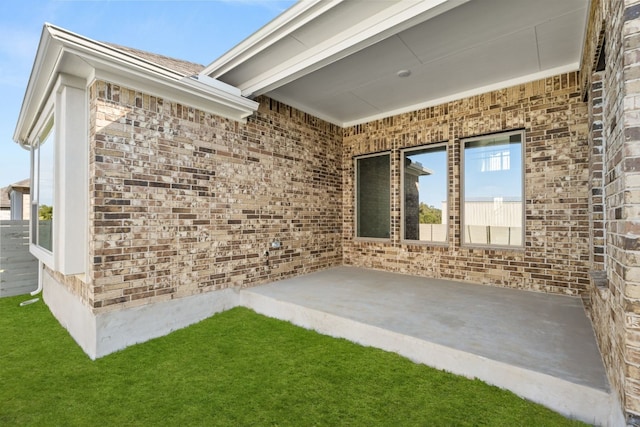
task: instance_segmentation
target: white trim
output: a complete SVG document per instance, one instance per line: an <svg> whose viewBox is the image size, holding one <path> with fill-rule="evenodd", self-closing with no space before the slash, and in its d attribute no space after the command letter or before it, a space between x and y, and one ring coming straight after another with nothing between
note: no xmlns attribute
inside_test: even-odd
<svg viewBox="0 0 640 427"><path fill-rule="evenodd" d="M40 203L40 151L41 137L51 122L53 120L52 128L48 130L47 137L52 131L54 134L54 139L51 143L54 150L54 162L53 166L54 182L53 194L54 200L54 208L56 208L55 193L55 175L57 172L57 166L55 160L56 156L57 144L56 139L58 138L56 130L57 122L54 99L51 96L44 104L40 115L32 128L28 141L23 147L30 147L31 178L32 188L29 207L30 214L29 233L29 251L33 256L46 265L51 268L55 268L54 246L57 239L55 227L52 222L52 250L50 251L34 242L34 222L37 231L38 212L33 212L32 208L35 202L38 207ZM38 173L37 177L34 175L36 163ZM39 156L37 162L35 160L35 155ZM43 274L40 270L39 274Z"/></svg>
<svg viewBox="0 0 640 427"><path fill-rule="evenodd" d="M345 0L305 0L295 4L233 48L214 61L200 73L216 78L243 63L306 24L344 1Z"/></svg>
<svg viewBox="0 0 640 427"><path fill-rule="evenodd" d="M88 96L84 80L61 74L54 89L56 99L57 147L56 164L57 168L54 184L56 212L54 216L54 229L58 239L54 240L54 249L55 269L65 275L87 273L88 237L89 233L88 168L89 161Z"/></svg>
<svg viewBox="0 0 640 427"><path fill-rule="evenodd" d="M231 119L241 121L257 111L259 104L239 95L238 89L221 82L213 84L207 79L198 80L100 42L89 39L50 24L45 24L14 134L13 139L25 148L27 139L40 115L42 106L49 97L59 73L66 73L86 80L88 86L96 75L103 73L136 83L149 85L155 88L155 92L170 99L187 104L194 103L205 111Z"/></svg>
<svg viewBox="0 0 640 427"><path fill-rule="evenodd" d="M373 16L309 49L247 81L238 84L244 96L255 96L264 94L347 56L372 45L392 35L437 16L470 0L425 0L418 2L398 2Z"/></svg>
<svg viewBox="0 0 640 427"><path fill-rule="evenodd" d="M30 75L13 137L13 140L17 142L25 149L28 144L27 140L36 125L34 125L33 120L37 122L43 113L43 105L48 98L50 88L54 76L48 73L45 78L38 78L46 71L42 71L51 68L53 62L58 62L59 53L49 34L45 25L42 32L37 53L32 70ZM31 123L27 123L28 116Z"/></svg>
<svg viewBox="0 0 640 427"><path fill-rule="evenodd" d="M29 243L29 252L37 259L42 262L48 267L52 269L55 267L54 262L54 257L53 253L48 251L34 243ZM30 228L31 231L31 225Z"/></svg>
<svg viewBox="0 0 640 427"><path fill-rule="evenodd" d="M93 74L89 78L87 82L88 87L96 81L100 80L138 90L148 94L160 97L168 101L172 101L193 107L209 113L233 120L243 122L257 110L259 103L239 96L235 99L224 94L214 103L208 93L202 90L204 85L197 81L186 78L178 82L164 82L144 76L133 74L125 74L105 69L95 69Z"/></svg>
<svg viewBox="0 0 640 427"><path fill-rule="evenodd" d="M52 247L50 251L33 242L34 223L38 222L37 215L31 215L29 248L31 253L50 268L63 274L85 274L87 269L88 206L88 151L89 147L88 120L88 97L84 79L59 73L56 81L26 144L32 147L32 151L38 147L44 130L53 121L53 139L52 143L54 152L53 177L53 200L54 214L52 222ZM31 177L34 189L30 206L30 210L34 203L40 203L40 182L34 175L36 163L32 153L31 168Z"/></svg>

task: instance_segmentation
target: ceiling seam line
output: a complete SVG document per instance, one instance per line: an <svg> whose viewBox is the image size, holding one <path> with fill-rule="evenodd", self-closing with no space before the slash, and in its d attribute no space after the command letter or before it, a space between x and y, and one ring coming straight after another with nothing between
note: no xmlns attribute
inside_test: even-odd
<svg viewBox="0 0 640 427"><path fill-rule="evenodd" d="M372 104L366 100L362 98L352 91L348 91L350 94L372 108L373 108L381 113L385 112L378 107Z"/></svg>
<svg viewBox="0 0 640 427"><path fill-rule="evenodd" d="M418 62L422 65L424 65L424 62L418 56L407 44L403 39L401 36L401 34L402 32L396 34L395 35L401 42L412 54Z"/></svg>
<svg viewBox="0 0 640 427"><path fill-rule="evenodd" d="M541 20L529 26L519 28L513 31L503 35L489 39L483 42L475 44L446 55L440 56L429 61L422 63L424 65L441 60L462 52L473 49L477 48L479 46L499 40L503 38L508 37L523 31L531 27L534 30L536 38L536 46L538 50L537 37L537 32L536 30L539 25L552 21L552 19L545 19L547 20ZM581 7L553 17L555 19L569 15L585 8ZM398 33L398 35L402 33Z"/></svg>
<svg viewBox="0 0 640 427"><path fill-rule="evenodd" d="M534 27L534 32L536 47L537 58L538 70L542 69L541 68L540 49L540 44L538 39L537 26Z"/></svg>

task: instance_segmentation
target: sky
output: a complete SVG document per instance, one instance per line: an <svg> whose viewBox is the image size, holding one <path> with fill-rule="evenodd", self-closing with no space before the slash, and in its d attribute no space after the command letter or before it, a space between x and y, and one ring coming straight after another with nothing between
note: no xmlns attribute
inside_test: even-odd
<svg viewBox="0 0 640 427"><path fill-rule="evenodd" d="M209 64L274 18L293 4L294 0L165 0L161 1L145 0L114 0L108 1L84 0L1 0L0 5L0 188L29 177L29 153L12 140L24 95L35 57L43 26L47 22L95 40L114 43L205 65Z"/></svg>

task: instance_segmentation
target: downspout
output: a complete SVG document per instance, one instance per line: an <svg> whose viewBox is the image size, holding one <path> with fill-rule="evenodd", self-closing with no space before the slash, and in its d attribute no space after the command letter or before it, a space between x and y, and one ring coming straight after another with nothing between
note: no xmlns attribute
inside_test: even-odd
<svg viewBox="0 0 640 427"><path fill-rule="evenodd" d="M37 289L31 292L29 295L34 296L41 292L43 288L43 281L42 277L44 268L44 265L42 261L39 261L38 283L38 285Z"/></svg>
<svg viewBox="0 0 640 427"><path fill-rule="evenodd" d="M44 269L44 265L42 261L39 261L38 274L38 285L37 289L31 292L29 295L34 296L41 292L43 288L43 284L42 275ZM20 303L20 306L24 306L32 304L38 302L40 298L31 298L33 299L26 300Z"/></svg>

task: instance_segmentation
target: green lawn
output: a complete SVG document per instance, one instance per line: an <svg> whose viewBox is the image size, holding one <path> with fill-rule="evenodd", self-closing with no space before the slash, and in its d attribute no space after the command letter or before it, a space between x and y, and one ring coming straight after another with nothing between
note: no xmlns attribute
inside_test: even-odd
<svg viewBox="0 0 640 427"><path fill-rule="evenodd" d="M25 297L0 299L0 426L33 425L82 426L103 425L296 426L326 425L331 426L458 426L495 425L551 426L580 425L545 408L521 399L510 392L413 363L397 355L324 336L238 307L168 336L135 346L95 361L89 360L41 302L19 308Z"/></svg>

